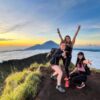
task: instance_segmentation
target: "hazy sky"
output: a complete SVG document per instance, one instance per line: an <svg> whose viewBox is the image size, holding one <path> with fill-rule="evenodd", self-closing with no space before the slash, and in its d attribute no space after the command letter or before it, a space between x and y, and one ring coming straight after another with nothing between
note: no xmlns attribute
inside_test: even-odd
<svg viewBox="0 0 100 100"><path fill-rule="evenodd" d="M59 27L63 36L63 37L68 34L69 35L72 37L73 37L78 25L80 24L82 26L78 36L77 38L76 45L84 45L93 44L100 45L100 0L0 0L0 43L1 47L4 46L8 47L21 46L28 46L40 43L42 43L48 40L53 40L58 43L60 42L60 40L56 32L57 27Z"/></svg>

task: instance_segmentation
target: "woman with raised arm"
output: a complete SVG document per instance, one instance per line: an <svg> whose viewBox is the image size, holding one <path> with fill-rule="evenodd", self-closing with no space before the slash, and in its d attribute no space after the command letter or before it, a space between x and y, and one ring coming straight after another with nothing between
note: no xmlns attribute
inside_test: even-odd
<svg viewBox="0 0 100 100"><path fill-rule="evenodd" d="M72 56L72 53L73 47L75 43L75 41L80 29L80 25L79 25L77 30L72 40L71 41L71 37L68 35L66 35L64 41L60 33L60 30L58 28L57 31L61 40L62 42L63 40L66 44L66 56L68 56L64 59L63 57L63 61L65 68L66 74L66 78L64 79L68 80L69 78L69 69L68 68L70 64Z"/></svg>

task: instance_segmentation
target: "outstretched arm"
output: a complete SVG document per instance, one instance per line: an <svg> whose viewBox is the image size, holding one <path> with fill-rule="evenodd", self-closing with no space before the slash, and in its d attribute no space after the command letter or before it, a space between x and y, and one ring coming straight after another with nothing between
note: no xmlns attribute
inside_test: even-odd
<svg viewBox="0 0 100 100"><path fill-rule="evenodd" d="M77 72L77 68L76 66L72 72L70 72L70 75L74 73L75 72Z"/></svg>
<svg viewBox="0 0 100 100"><path fill-rule="evenodd" d="M62 42L63 40L63 39L60 32L59 28L57 28L57 32L61 40Z"/></svg>
<svg viewBox="0 0 100 100"><path fill-rule="evenodd" d="M88 60L84 60L83 63L86 64L90 64L91 66L92 62L93 61Z"/></svg>
<svg viewBox="0 0 100 100"><path fill-rule="evenodd" d="M79 25L77 30L73 38L72 43L74 46L76 38L79 32L81 26Z"/></svg>

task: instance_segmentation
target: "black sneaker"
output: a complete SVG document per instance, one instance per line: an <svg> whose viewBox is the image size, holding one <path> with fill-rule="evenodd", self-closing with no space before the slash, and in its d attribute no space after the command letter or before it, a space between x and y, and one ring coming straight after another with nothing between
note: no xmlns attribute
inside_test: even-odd
<svg viewBox="0 0 100 100"><path fill-rule="evenodd" d="M56 76L51 75L50 78L53 80L57 80Z"/></svg>
<svg viewBox="0 0 100 100"><path fill-rule="evenodd" d="M56 86L56 88L59 92L64 93L65 93L65 89L60 86Z"/></svg>

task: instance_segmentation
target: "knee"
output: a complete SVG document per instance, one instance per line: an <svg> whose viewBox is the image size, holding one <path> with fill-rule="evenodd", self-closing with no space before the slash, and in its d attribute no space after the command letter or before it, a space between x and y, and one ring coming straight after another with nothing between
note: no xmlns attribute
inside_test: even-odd
<svg viewBox="0 0 100 100"><path fill-rule="evenodd" d="M59 74L61 77L63 74L63 73L60 69Z"/></svg>

